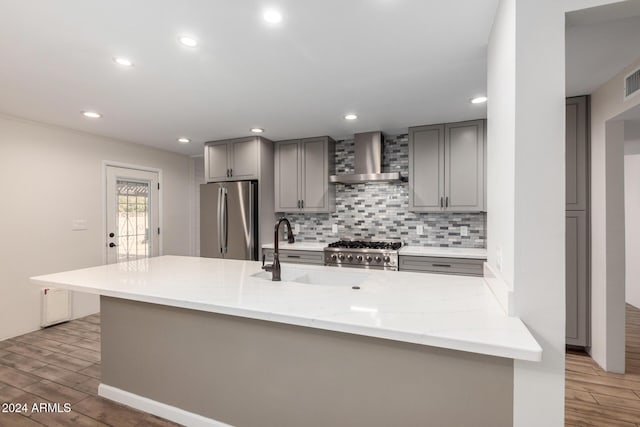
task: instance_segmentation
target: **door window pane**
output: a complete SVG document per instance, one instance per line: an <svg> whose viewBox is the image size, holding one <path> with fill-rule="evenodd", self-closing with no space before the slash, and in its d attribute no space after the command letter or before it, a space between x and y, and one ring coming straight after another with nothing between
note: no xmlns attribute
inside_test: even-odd
<svg viewBox="0 0 640 427"><path fill-rule="evenodd" d="M149 229L149 183L121 180L117 180L118 215L118 251L117 260L118 262L131 260L148 257L151 252L151 245Z"/></svg>

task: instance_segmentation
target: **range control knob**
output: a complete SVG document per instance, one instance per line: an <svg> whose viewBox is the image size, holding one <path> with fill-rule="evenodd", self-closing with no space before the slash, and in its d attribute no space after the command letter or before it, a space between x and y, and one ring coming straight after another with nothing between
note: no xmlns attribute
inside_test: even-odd
<svg viewBox="0 0 640 427"><path fill-rule="evenodd" d="M362 255L358 255L357 257L357 261L360 262L362 262L363 258L363 257Z"/></svg>
<svg viewBox="0 0 640 427"><path fill-rule="evenodd" d="M388 256L384 256L384 261L385 263L389 263L390 261L390 257Z"/></svg>
<svg viewBox="0 0 640 427"><path fill-rule="evenodd" d="M336 254L332 254L331 257L331 258L334 262L335 260L336 262L337 256Z"/></svg>
<svg viewBox="0 0 640 427"><path fill-rule="evenodd" d="M370 263L372 261L372 257L369 255L366 256L366 261Z"/></svg>
<svg viewBox="0 0 640 427"><path fill-rule="evenodd" d="M376 256L375 259L376 262L380 263L382 260L383 259L379 256Z"/></svg>
<svg viewBox="0 0 640 427"><path fill-rule="evenodd" d="M351 261L349 262L353 261L353 257L350 253L347 257L348 261Z"/></svg>
<svg viewBox="0 0 640 427"><path fill-rule="evenodd" d="M345 258L344 254L339 254L338 257L340 261L343 261Z"/></svg>

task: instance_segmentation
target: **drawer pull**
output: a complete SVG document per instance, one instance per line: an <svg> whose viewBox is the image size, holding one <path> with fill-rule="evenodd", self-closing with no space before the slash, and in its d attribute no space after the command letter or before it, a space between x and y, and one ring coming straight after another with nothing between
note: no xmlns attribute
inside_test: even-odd
<svg viewBox="0 0 640 427"><path fill-rule="evenodd" d="M290 258L301 258L301 256L297 255L285 255L285 257Z"/></svg>
<svg viewBox="0 0 640 427"><path fill-rule="evenodd" d="M449 264L432 264L433 267L444 267L449 268L452 266Z"/></svg>

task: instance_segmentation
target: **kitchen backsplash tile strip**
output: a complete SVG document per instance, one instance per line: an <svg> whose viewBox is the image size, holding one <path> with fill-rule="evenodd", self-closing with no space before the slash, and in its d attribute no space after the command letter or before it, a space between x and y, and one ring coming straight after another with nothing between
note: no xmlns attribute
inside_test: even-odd
<svg viewBox="0 0 640 427"><path fill-rule="evenodd" d="M477 248L484 248L486 236L486 213L417 213L408 211L408 183L382 183L350 184L336 184L336 212L332 214L286 213L291 223L300 225L300 230L296 235L297 241L309 241L330 242L342 237L381 239L401 238L405 245ZM404 176L408 176L408 135L386 136L383 157L383 172L400 171ZM343 140L336 143L336 174L353 173L354 152L352 140ZM424 234L417 235L417 225L423 225ZM461 236L462 226L468 227L468 236ZM338 233L332 233L332 224L338 224Z"/></svg>

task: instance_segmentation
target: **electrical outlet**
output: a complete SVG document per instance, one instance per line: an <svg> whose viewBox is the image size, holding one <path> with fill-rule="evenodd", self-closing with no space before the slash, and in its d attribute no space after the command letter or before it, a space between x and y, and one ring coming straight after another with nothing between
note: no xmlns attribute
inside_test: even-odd
<svg viewBox="0 0 640 427"><path fill-rule="evenodd" d="M299 224L295 224L294 227L294 231L295 233L299 233L300 231L300 226Z"/></svg>
<svg viewBox="0 0 640 427"><path fill-rule="evenodd" d="M332 224L332 233L338 233L338 225L336 224Z"/></svg>
<svg viewBox="0 0 640 427"><path fill-rule="evenodd" d="M460 231L461 236L468 236L469 233L468 226L461 226Z"/></svg>
<svg viewBox="0 0 640 427"><path fill-rule="evenodd" d="M423 235L424 233L424 229L423 225L417 225L416 228L416 233L419 235Z"/></svg>

